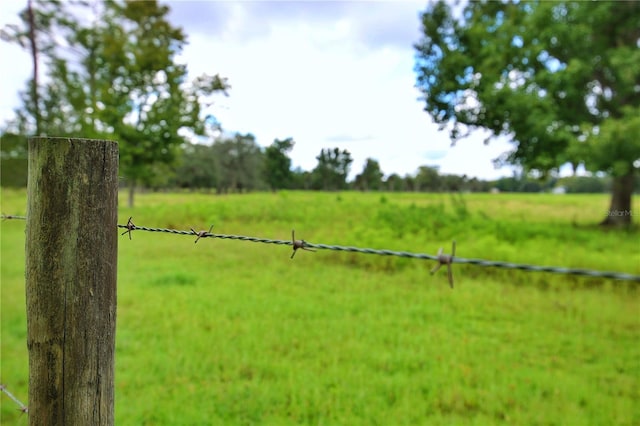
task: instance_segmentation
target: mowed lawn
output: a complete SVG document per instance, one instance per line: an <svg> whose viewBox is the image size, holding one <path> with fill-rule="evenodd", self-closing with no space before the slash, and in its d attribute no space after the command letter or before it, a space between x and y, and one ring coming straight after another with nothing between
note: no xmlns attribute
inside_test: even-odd
<svg viewBox="0 0 640 426"><path fill-rule="evenodd" d="M230 425L263 424L383 425L448 424L639 425L640 419L640 288L637 283L454 264L455 289L449 289L445 270L429 275L434 262L335 251L299 252L290 260L291 247L205 238L194 244L195 237L133 231L131 242L126 235L119 239L116 371L116 425ZM637 229L604 231L593 225L607 212L607 195L489 194L427 194L284 192L221 196L191 193L137 195L135 208L127 209L123 192L118 222L124 224L131 215L136 226L203 230L214 224L213 232L289 240L292 231L308 242L399 250L435 254L440 246L448 252L455 238L459 257L615 271L640 275L640 233ZM1 221L1 382L26 404L28 372L24 284L24 220ZM2 213L25 214L25 191L2 190ZM3 394L0 423L21 425L29 423L9 398ZM633 213L640 212L640 204L636 196Z"/></svg>

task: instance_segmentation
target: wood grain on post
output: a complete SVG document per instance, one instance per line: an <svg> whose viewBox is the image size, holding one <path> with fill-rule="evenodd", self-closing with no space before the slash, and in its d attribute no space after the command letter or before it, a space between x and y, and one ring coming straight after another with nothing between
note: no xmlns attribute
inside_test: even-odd
<svg viewBox="0 0 640 426"><path fill-rule="evenodd" d="M29 141L27 221L26 234L26 271L27 341L29 357L29 421L31 425L114 425L114 370L116 306L117 246L118 145L114 141L59 138L34 138Z"/></svg>

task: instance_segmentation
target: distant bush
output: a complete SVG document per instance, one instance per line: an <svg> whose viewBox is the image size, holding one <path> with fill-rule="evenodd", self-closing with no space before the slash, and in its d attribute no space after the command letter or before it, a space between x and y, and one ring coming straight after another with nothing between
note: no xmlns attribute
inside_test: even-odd
<svg viewBox="0 0 640 426"><path fill-rule="evenodd" d="M561 179L559 183L565 187L567 193L605 193L610 191L611 183L610 178L605 178L594 176L574 176Z"/></svg>

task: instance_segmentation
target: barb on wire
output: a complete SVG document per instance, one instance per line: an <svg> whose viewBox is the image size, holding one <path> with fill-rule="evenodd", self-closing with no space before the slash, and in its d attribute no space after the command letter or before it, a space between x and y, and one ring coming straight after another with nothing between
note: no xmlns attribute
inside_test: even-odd
<svg viewBox="0 0 640 426"><path fill-rule="evenodd" d="M303 240L296 240L292 231L292 240L276 240L256 237L237 235L216 234L208 232L203 236L214 238L236 240L270 244L294 246L294 252L301 247L305 250L316 249L341 251L388 256L394 256L407 258L432 260L438 262L441 267L445 263L449 269L453 263L464 263L478 266L520 270L530 272L544 272L620 280L640 282L640 276L626 273L569 268L554 266L543 266L524 264L520 264L498 261L489 261L481 259L470 259L455 257L455 245L452 249L452 254L449 259L439 251L437 256L427 254L367 248L309 243ZM134 230L141 231L169 233L179 235L200 235L192 229L188 231L171 229L135 226ZM1 219L27 219L23 216L0 215ZM131 225L118 224L117 227L129 230ZM450 286L453 279L451 275Z"/></svg>
<svg viewBox="0 0 640 426"><path fill-rule="evenodd" d="M442 265L447 265L448 279L451 288L454 288L452 270L451 264L453 263L453 259L455 255L456 242L454 240L452 243L452 248L451 255L443 254L443 247L439 248L437 255L438 264L430 271L432 275L439 270Z"/></svg>
<svg viewBox="0 0 640 426"><path fill-rule="evenodd" d="M211 225L208 231L201 231L197 232L192 228L190 228L193 234L197 236L196 240L195 240L194 244L197 243L200 238L212 237L211 230L213 229L213 225Z"/></svg>
<svg viewBox="0 0 640 426"><path fill-rule="evenodd" d="M125 226L127 230L121 234L121 236L127 234L129 234L129 238L131 241L131 232L136 229L136 227L132 221L132 217L129 217L127 224Z"/></svg>
<svg viewBox="0 0 640 426"><path fill-rule="evenodd" d="M9 391L4 384L0 384L0 392L4 393L18 405L19 407L18 409L23 413L28 413L28 407L24 404Z"/></svg>
<svg viewBox="0 0 640 426"><path fill-rule="evenodd" d="M300 249L308 251L314 252L317 250L310 249L308 243L304 240L296 240L295 237L295 230L292 230L292 238L293 252L290 258L291 258L292 260L295 255L297 250Z"/></svg>

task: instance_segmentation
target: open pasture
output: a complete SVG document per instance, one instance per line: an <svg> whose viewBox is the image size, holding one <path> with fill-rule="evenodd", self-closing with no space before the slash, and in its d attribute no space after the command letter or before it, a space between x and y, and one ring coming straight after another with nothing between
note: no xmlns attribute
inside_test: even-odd
<svg viewBox="0 0 640 426"><path fill-rule="evenodd" d="M444 270L430 276L434 262L328 251L300 252L291 260L291 247L204 238L194 245L194 237L134 231L131 242L126 235L119 239L118 310L116 368L116 423L121 425L292 424L396 425L405 424L529 424L640 425L640 296L638 284L454 264L455 289L449 288ZM213 232L288 240L292 228L308 242L379 248L435 254L440 246L448 252L455 238L460 257L626 272L640 275L640 233L637 229L603 231L594 226L605 214L609 201L606 195L430 194L280 192L221 196L187 193L137 195L135 209L120 207L118 223L125 224L130 215L138 226L202 230L214 225ZM1 222L1 382L26 404L28 379L24 290L24 221ZM25 192L2 189L2 212L9 214L25 214ZM0 424L27 424L27 420L3 394ZM633 212L640 212L637 196Z"/></svg>

